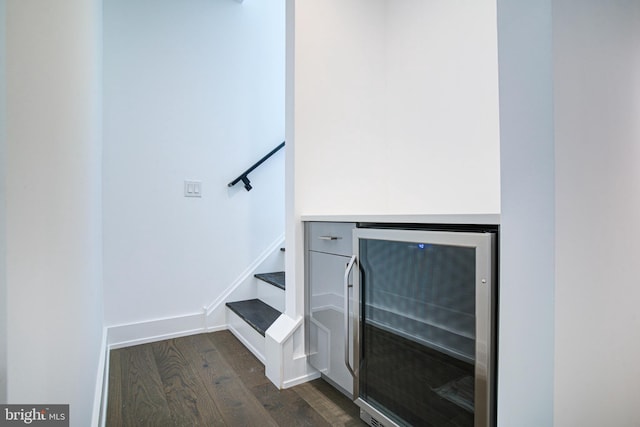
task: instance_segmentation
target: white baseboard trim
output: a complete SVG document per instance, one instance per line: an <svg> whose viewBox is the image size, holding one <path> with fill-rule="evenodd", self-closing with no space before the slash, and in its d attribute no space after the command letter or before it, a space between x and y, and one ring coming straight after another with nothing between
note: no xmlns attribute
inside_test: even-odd
<svg viewBox="0 0 640 427"><path fill-rule="evenodd" d="M107 341L107 329L103 328L99 353L99 358L96 376L96 382L94 392L94 397L91 424L92 427L100 427L105 425L106 421L106 410L109 368L109 355Z"/></svg>
<svg viewBox="0 0 640 427"><path fill-rule="evenodd" d="M201 312L156 319L133 323L107 326L107 345L109 349L115 349L201 333L217 331L227 329L227 322L224 315L225 309L224 305L232 293L245 282L252 279L253 275L260 266L281 247L284 241L284 235L281 235L254 260L248 268L211 303L203 307ZM217 310L221 313L220 318L213 319L212 313ZM214 325L208 325L213 321Z"/></svg>
<svg viewBox="0 0 640 427"><path fill-rule="evenodd" d="M192 335L209 331L213 331L214 329L205 329L203 319L203 313L195 313L186 315L128 324L112 326L108 327L108 341L109 349L115 349L164 340L184 336Z"/></svg>
<svg viewBox="0 0 640 427"><path fill-rule="evenodd" d="M277 250L279 250L285 240L284 235L281 235L268 247L240 274L236 280L229 285L212 303L204 307L204 309L206 316L210 316L217 308L225 304L232 293L248 279L251 279L257 268L271 255Z"/></svg>
<svg viewBox="0 0 640 427"><path fill-rule="evenodd" d="M289 388L303 383L317 379L321 377L321 373L317 371L312 373L311 373L289 380L283 382L283 389Z"/></svg>

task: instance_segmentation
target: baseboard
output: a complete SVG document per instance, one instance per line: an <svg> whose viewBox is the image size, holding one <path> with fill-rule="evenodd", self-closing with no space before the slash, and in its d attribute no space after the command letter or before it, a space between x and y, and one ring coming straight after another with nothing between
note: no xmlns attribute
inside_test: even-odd
<svg viewBox="0 0 640 427"><path fill-rule="evenodd" d="M108 388L109 362L109 354L107 340L108 333L106 328L103 328L101 340L100 352L97 370L91 423L91 427L100 427L105 425L106 421L106 408Z"/></svg>
<svg viewBox="0 0 640 427"><path fill-rule="evenodd" d="M107 345L109 349L114 349L179 337L227 329L227 324L225 316L224 305L236 289L246 282L253 279L253 274L281 247L284 241L284 235L280 236L253 261L250 266L211 303L203 308L201 312L193 313L177 316L162 318L127 324L113 325L107 327ZM221 315L214 319L212 315L217 309Z"/></svg>
<svg viewBox="0 0 640 427"><path fill-rule="evenodd" d="M282 388L285 389L310 381L317 379L321 377L321 373L317 371L312 373L311 373L289 380L283 382Z"/></svg>
<svg viewBox="0 0 640 427"><path fill-rule="evenodd" d="M115 349L164 340L179 337L218 330L225 329L225 325L221 325L218 329L214 328L205 328L203 318L203 313L194 313L181 316L171 317L136 323L112 326L108 327L108 343L109 349Z"/></svg>
<svg viewBox="0 0 640 427"><path fill-rule="evenodd" d="M281 248L285 240L284 235L281 235L254 260L220 295L212 302L204 308L205 316L210 317L218 308L224 308L224 304L229 301L229 297L242 285L250 281L254 280L253 275L262 264L272 255Z"/></svg>

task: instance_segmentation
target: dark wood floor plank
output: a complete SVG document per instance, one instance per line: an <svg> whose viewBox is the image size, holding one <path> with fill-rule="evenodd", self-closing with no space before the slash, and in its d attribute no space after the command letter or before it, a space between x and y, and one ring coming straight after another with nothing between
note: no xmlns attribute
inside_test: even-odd
<svg viewBox="0 0 640 427"><path fill-rule="evenodd" d="M264 366L228 330L182 338L111 351L107 421L108 427L221 426L311 426L315 427L338 426L362 426L357 407L348 399L322 380L280 391L264 376Z"/></svg>
<svg viewBox="0 0 640 427"><path fill-rule="evenodd" d="M207 391L202 381L196 374L192 365L193 361L188 359L176 345L176 340L173 339L154 343L151 345L160 376L170 412L175 425L184 427L199 426L225 425L223 417L212 398Z"/></svg>
<svg viewBox="0 0 640 427"><path fill-rule="evenodd" d="M228 364L237 372L240 379L269 413L279 426L329 426L322 416L315 411L308 403L291 389L279 390L265 377L264 368L260 361L243 346L228 330L207 334L213 343Z"/></svg>
<svg viewBox="0 0 640 427"><path fill-rule="evenodd" d="M367 424L359 419L359 411L352 401L324 381L321 379L298 385L292 389L301 397L332 426L364 426Z"/></svg>
<svg viewBox="0 0 640 427"><path fill-rule="evenodd" d="M269 383L270 381L266 378L264 366L231 332L226 330L207 334L206 335L212 342L229 365L238 375L247 388L250 389L257 385Z"/></svg>
<svg viewBox="0 0 640 427"><path fill-rule="evenodd" d="M107 420L106 425L112 427L121 427L123 418L122 413L123 402L122 395L122 386L121 351L115 350L110 353L108 385L108 397Z"/></svg>
<svg viewBox="0 0 640 427"><path fill-rule="evenodd" d="M270 382L255 386L251 390L256 397L264 406L279 426L294 427L327 427L331 426L316 410L292 389L287 389L279 390Z"/></svg>
<svg viewBox="0 0 640 427"><path fill-rule="evenodd" d="M122 349L121 359L122 379L122 405L123 425L128 427L139 426L159 427L173 425L160 378L150 346L141 345Z"/></svg>
<svg viewBox="0 0 640 427"><path fill-rule="evenodd" d="M192 361L197 374L202 380L207 390L219 407L228 426L251 426L278 427L276 423L261 404L245 386L237 374L231 367L209 339L202 335L181 338L176 340L177 347Z"/></svg>

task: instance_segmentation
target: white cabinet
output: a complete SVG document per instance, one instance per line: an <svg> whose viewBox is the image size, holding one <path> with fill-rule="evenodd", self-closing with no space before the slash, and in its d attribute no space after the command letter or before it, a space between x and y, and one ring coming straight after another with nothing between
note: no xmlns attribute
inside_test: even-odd
<svg viewBox="0 0 640 427"><path fill-rule="evenodd" d="M355 223L309 222L305 224L306 270L306 281L305 286L306 298L305 311L306 333L306 348L310 363L323 374L325 378L351 396L353 392L353 378L345 365L345 332L344 309L345 295L351 298L351 290L346 290L344 284L344 272L352 254L352 231L355 227ZM349 354L354 354L351 347Z"/></svg>

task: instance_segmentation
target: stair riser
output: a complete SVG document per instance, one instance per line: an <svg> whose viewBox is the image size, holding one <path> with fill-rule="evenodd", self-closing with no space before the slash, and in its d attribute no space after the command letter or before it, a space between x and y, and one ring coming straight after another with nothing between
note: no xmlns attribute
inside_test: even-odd
<svg viewBox="0 0 640 427"><path fill-rule="evenodd" d="M257 298L279 311L284 313L285 307L285 291L277 287L268 284L263 282L259 282L257 288Z"/></svg>
<svg viewBox="0 0 640 427"><path fill-rule="evenodd" d="M227 325L230 331L265 365L265 338L229 308L225 308Z"/></svg>

